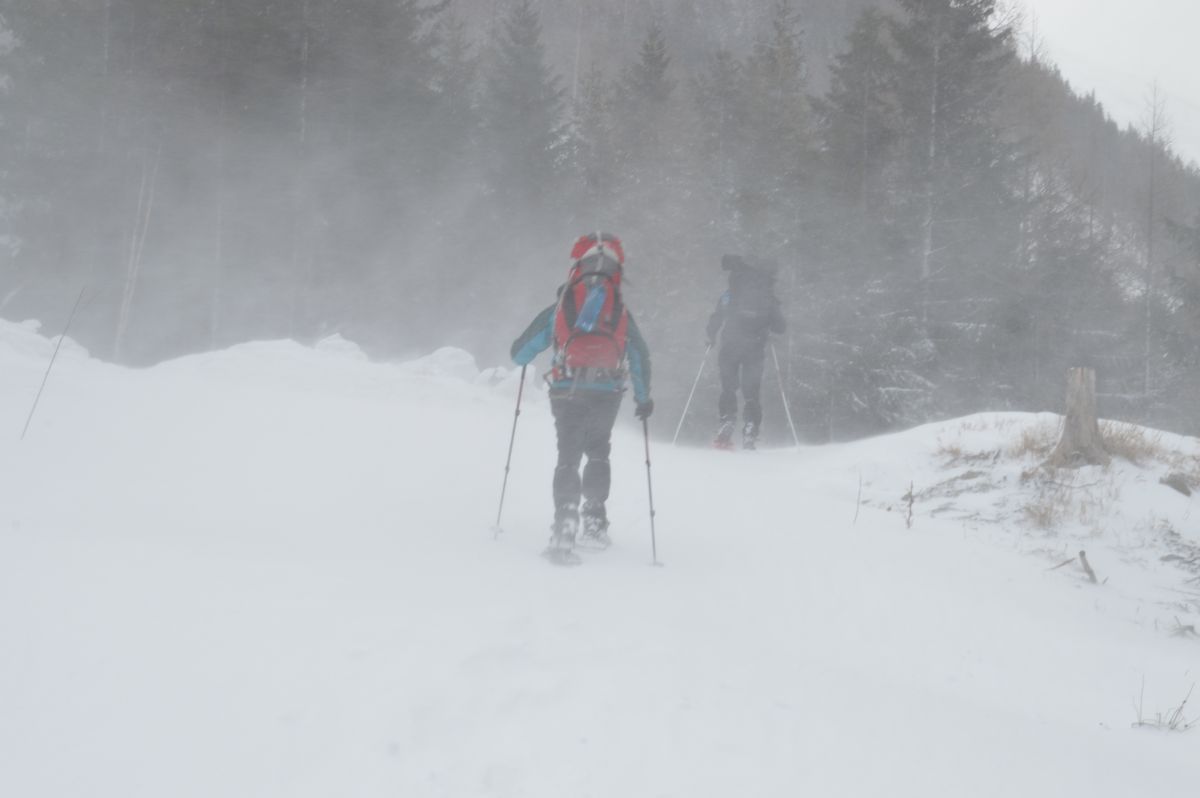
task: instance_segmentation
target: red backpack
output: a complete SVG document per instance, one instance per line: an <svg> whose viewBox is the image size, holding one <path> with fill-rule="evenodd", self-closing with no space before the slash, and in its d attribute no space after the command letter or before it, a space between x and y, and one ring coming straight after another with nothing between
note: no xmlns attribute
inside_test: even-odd
<svg viewBox="0 0 1200 798"><path fill-rule="evenodd" d="M621 242L614 236L604 233L584 235L574 245L571 256L573 264L560 295L554 318L554 363L551 377L554 382L596 379L613 379L623 372L628 323L628 315L620 295L620 283L624 258Z"/></svg>

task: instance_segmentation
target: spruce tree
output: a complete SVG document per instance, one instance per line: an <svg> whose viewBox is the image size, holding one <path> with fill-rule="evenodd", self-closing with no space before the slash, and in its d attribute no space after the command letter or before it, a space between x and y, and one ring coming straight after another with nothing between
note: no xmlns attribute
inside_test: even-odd
<svg viewBox="0 0 1200 798"><path fill-rule="evenodd" d="M895 88L901 131L898 192L907 198L898 211L899 232L908 239L913 262L912 278L920 288L920 306L915 309L939 357L939 402L951 413L988 396L989 383L973 354L992 331L982 322L987 298L979 296L977 285L1012 262L1018 212L1014 200L1013 158L996 118L1003 70L1012 58L1011 31L996 21L996 0L899 0L904 14L888 25L897 49Z"/></svg>
<svg viewBox="0 0 1200 798"><path fill-rule="evenodd" d="M688 362L699 353L695 332L679 325L680 317L701 319L708 308L713 287L704 277L715 276L720 253L701 235L679 233L694 230L697 218L710 218L707 192L698 184L694 162L696 126L688 105L682 101L673 72L673 57L663 26L655 19L647 27L635 58L622 70L616 86L613 125L616 147L617 194L607 217L629 245L628 290L632 306L639 308L637 320L664 362ZM690 269L694 278L680 280ZM655 300L670 295L670 303Z"/></svg>
<svg viewBox="0 0 1200 798"><path fill-rule="evenodd" d="M776 0L771 17L769 33L759 37L745 65L743 86L746 93L745 149L737 155L738 188L737 211L746 243L763 255L777 255L797 236L796 221L804 217L803 200L799 187L806 177L811 177L813 165L812 115L809 103L800 19L789 0Z"/></svg>
<svg viewBox="0 0 1200 798"><path fill-rule="evenodd" d="M13 55L19 44L4 15L0 13L0 153L13 153L16 147L15 115L9 99L13 77L12 73ZM0 169L0 262L10 271L10 260L19 248L19 239L17 235L14 216L17 206L14 201L11 169ZM6 297L0 295L0 309L6 302Z"/></svg>
<svg viewBox="0 0 1200 798"><path fill-rule="evenodd" d="M714 237L728 246L735 237L736 226L734 205L741 179L740 163L749 147L750 136L747 126L748 104L743 63L729 50L719 50L710 58L708 66L694 81L693 89L698 159L705 167L699 171L699 178L714 207L710 216L714 228Z"/></svg>
<svg viewBox="0 0 1200 798"><path fill-rule="evenodd" d="M619 151L616 135L615 89L600 68L594 65L581 76L576 97L573 103L569 138L571 171L567 180L577 183L580 189L574 203L576 213L581 216L595 213L597 207L608 209L615 205L621 180Z"/></svg>
<svg viewBox="0 0 1200 798"><path fill-rule="evenodd" d="M876 8L868 8L859 18L847 41L848 48L833 60L830 90L816 105L821 119L821 136L826 159L836 180L835 191L853 201L862 223L870 210L879 211L886 196L882 173L894 156L893 148L899 136L899 123L894 95L895 63L885 33L885 18Z"/></svg>
<svg viewBox="0 0 1200 798"><path fill-rule="evenodd" d="M661 25L656 20L649 28L640 48L638 60L625 69L617 89L618 128L620 133L622 158L634 169L638 169L654 158L661 156L667 132L665 127L669 120L674 84L668 73L671 61Z"/></svg>
<svg viewBox="0 0 1200 798"><path fill-rule="evenodd" d="M994 117L1000 94L1002 69L1011 60L1010 29L996 25L996 0L898 0L905 14L889 26L898 54L894 84L903 131L903 175L912 199L909 216L920 280L928 285L936 276L961 267L971 249L991 237L982 235L997 219L1009 197L1005 167L1011 161Z"/></svg>
<svg viewBox="0 0 1200 798"><path fill-rule="evenodd" d="M565 146L565 131L563 127L564 92L557 77L547 64L539 16L530 0L517 0L501 23L492 42L488 75L481 102L483 168L495 207L513 211L551 207L559 197L558 178Z"/></svg>

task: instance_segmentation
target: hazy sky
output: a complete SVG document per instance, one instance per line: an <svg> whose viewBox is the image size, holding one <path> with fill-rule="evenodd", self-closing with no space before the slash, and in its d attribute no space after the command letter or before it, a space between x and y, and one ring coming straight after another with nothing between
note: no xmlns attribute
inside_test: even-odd
<svg viewBox="0 0 1200 798"><path fill-rule="evenodd" d="M1197 54L1200 31L1200 0L1018 0L1027 10L1027 26L1036 21L1037 31L1050 60L1057 63L1076 91L1095 90L1096 96L1118 123L1141 125L1146 116L1151 88L1156 79L1163 95L1175 150L1184 158L1200 163L1200 58Z"/></svg>

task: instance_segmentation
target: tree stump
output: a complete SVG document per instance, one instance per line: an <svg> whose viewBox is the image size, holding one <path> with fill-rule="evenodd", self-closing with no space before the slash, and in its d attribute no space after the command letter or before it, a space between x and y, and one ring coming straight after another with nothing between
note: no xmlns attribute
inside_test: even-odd
<svg viewBox="0 0 1200 798"><path fill-rule="evenodd" d="M1084 465L1107 465L1111 460L1104 446L1097 420L1096 383L1095 370L1087 368L1071 368L1067 374L1066 413L1061 438L1046 464L1052 467L1078 467Z"/></svg>

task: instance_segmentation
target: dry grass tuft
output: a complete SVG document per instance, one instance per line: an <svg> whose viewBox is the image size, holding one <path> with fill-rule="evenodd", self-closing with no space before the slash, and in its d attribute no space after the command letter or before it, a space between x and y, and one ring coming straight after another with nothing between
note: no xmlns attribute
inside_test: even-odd
<svg viewBox="0 0 1200 798"><path fill-rule="evenodd" d="M1020 436L1014 444L1010 446L1006 452L1007 456L1017 459L1031 458L1042 461L1049 457L1056 444L1059 431L1049 426L1041 424L1022 429Z"/></svg>
<svg viewBox="0 0 1200 798"><path fill-rule="evenodd" d="M949 443L941 439L939 439L935 454L940 457L945 459L948 464L953 464L962 460L965 453L960 443L957 441Z"/></svg>
<svg viewBox="0 0 1200 798"><path fill-rule="evenodd" d="M983 465L997 463L1002 453L998 450L970 450L964 449L960 441L947 442L940 439L934 453L945 460L944 466L952 466L966 464L976 464Z"/></svg>
<svg viewBox="0 0 1200 798"><path fill-rule="evenodd" d="M1184 714L1195 685L1193 685L1179 705L1165 712L1156 713L1153 717L1147 717L1143 711L1143 701L1141 696L1136 707L1137 719L1132 725L1136 728L1141 727L1169 731L1185 732L1196 726L1196 721L1190 721Z"/></svg>
<svg viewBox="0 0 1200 798"><path fill-rule="evenodd" d="M1021 484L1032 488L1032 492L1022 510L1026 520L1034 527L1047 531L1053 531L1065 523L1076 523L1097 533L1102 527L1106 518L1110 517L1112 508L1120 502L1120 484L1103 474L1082 474L1072 469L1056 469L1036 468L1022 473Z"/></svg>
<svg viewBox="0 0 1200 798"><path fill-rule="evenodd" d="M1100 423L1101 435L1105 449L1112 455L1139 465L1152 461L1167 461L1171 459L1171 454L1162 443L1162 434L1137 425L1118 422L1105 421Z"/></svg>
<svg viewBox="0 0 1200 798"><path fill-rule="evenodd" d="M1026 520L1036 528L1043 530L1049 530L1055 528L1066 514L1068 507L1058 497L1051 495L1043 495L1022 508Z"/></svg>

